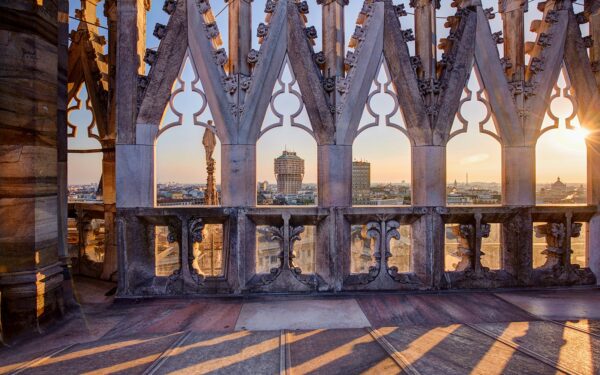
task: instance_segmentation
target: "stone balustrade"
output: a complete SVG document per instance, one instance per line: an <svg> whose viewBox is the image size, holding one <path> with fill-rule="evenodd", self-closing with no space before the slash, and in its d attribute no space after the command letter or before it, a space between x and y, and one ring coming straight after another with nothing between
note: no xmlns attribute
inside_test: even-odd
<svg viewBox="0 0 600 375"><path fill-rule="evenodd" d="M119 297L135 297L186 294L246 294L272 292L330 293L369 290L421 290L594 284L596 279L588 267L571 261L571 239L579 235L584 226L596 213L597 207L591 206L491 207L392 207L372 206L341 208L297 207L285 206L264 208L185 207L120 209L117 217L118 247L120 251ZM482 260L489 256L494 258L497 266L487 267ZM499 242L487 244L492 227ZM534 257L547 259L534 269Z"/></svg>

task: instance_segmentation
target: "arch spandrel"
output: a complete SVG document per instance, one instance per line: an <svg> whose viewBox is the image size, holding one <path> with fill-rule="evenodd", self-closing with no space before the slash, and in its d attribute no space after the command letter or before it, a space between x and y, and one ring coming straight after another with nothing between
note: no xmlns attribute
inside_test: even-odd
<svg viewBox="0 0 600 375"><path fill-rule="evenodd" d="M595 130L600 128L600 93L597 88L594 73L581 31L572 7L569 10L569 20L565 45L564 62L570 80L573 87L573 95L577 104L577 114L584 126ZM600 7L600 0L595 3Z"/></svg>
<svg viewBox="0 0 600 375"><path fill-rule="evenodd" d="M170 17L165 30L157 24L154 35L161 35L161 40L156 51L147 48L144 61L151 66L148 76L141 79L144 85L141 102L139 108L137 119L138 126L153 126L158 127L163 117L164 110L170 99L172 86L179 75L181 66L184 61L188 45L187 36L188 25L187 20L187 11L184 0L177 3L175 11Z"/></svg>
<svg viewBox="0 0 600 375"><path fill-rule="evenodd" d="M288 22L287 45L295 48L288 48L288 53L291 67L300 88L309 118L318 144L331 144L335 143L335 121L331 108L328 96L323 87L323 78L320 70L315 61L315 54L311 43L304 30L306 26L302 17L296 6L293 2L288 2L287 18Z"/></svg>
<svg viewBox="0 0 600 375"><path fill-rule="evenodd" d="M242 144L255 144L258 139L262 122L270 102L272 92L279 76L273 72L279 72L284 64L287 46L287 25L288 0L279 0L268 24L268 31L261 44L257 61L253 69L249 88L244 101L240 118L237 137L238 142Z"/></svg>
<svg viewBox="0 0 600 375"><path fill-rule="evenodd" d="M443 146L448 140L456 112L459 106L462 89L466 85L473 62L475 49L475 34L478 22L476 10L470 3L464 3L460 5L455 16L458 21L449 25L452 38L447 38L444 44L444 52L448 57L439 77L430 81L419 80L415 71L421 62L416 58L410 56L407 44L409 39L401 27L396 8L391 1L385 1L385 9L384 20L385 27L384 38L384 54L390 67L390 71L411 140L416 145L434 145Z"/></svg>
<svg viewBox="0 0 600 375"><path fill-rule="evenodd" d="M568 20L568 10L562 2L549 1L545 4L543 19L535 31L537 32L535 45L530 52L531 57L526 71L523 92L525 96L524 113L526 126L525 131L525 142L529 143L536 139L545 115L549 97L560 72L563 60Z"/></svg>

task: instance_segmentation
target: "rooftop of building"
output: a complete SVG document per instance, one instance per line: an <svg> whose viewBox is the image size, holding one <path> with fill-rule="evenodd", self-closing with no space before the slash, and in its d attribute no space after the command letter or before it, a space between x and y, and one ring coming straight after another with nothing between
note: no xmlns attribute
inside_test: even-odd
<svg viewBox="0 0 600 375"><path fill-rule="evenodd" d="M284 150L280 156L275 159L278 160L287 159L292 160L305 160L298 156L296 152Z"/></svg>
<svg viewBox="0 0 600 375"><path fill-rule="evenodd" d="M476 291L337 295L326 298L306 296L262 296L223 298L114 300L105 295L115 284L84 278L76 278L74 291L80 304L59 324L37 336L26 338L0 350L0 373L46 374L50 373L71 374L87 372L140 374L145 373L275 373L287 370L296 373L356 373L368 370L389 373L401 372L426 374L453 373L552 373L561 372L587 374L600 373L600 294L596 288L549 289L487 292Z"/></svg>

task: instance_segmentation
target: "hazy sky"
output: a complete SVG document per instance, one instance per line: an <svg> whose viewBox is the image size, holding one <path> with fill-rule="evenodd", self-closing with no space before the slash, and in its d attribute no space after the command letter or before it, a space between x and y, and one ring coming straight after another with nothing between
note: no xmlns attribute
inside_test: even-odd
<svg viewBox="0 0 600 375"><path fill-rule="evenodd" d="M183 125L164 131L157 143L156 165L158 182L206 182L205 158L202 146L203 127L193 125L192 116L202 105L201 97L191 91L190 85L195 74L188 60L182 75L186 90L175 97L174 107L184 115ZM372 96L371 108L382 115L378 126L366 129L354 142L353 158L371 162L372 183L410 181L410 154L409 141L401 131L387 126L382 119L394 109L393 98L383 92ZM470 181L501 182L500 145L493 137L479 133L478 124L485 116L485 105L473 100L463 106L462 113L469 121L468 132L457 136L450 141L447 150L447 181L464 181L468 172ZM274 182L273 161L284 148L298 153L305 161L305 182L316 182L316 143L308 132L290 125L290 116L300 107L297 98L287 92L275 99L275 107L284 117L284 126L266 132L260 139L257 146L257 180ZM566 182L585 182L585 146L580 132L562 129L548 131L538 142L537 183L552 182L559 176ZM98 182L101 169L101 154L69 154L69 183ZM79 125L78 137L69 140L70 148L98 148L98 142L87 137L87 127L91 121L90 112L84 109L70 113L71 121ZM169 18L162 10L163 1L154 0L148 16L147 47L156 47L159 41L151 35L156 22L166 24ZM363 1L350 0L345 19L347 42L354 29L356 17ZM321 36L321 11L315 0L309 0L308 24L315 26ZM555 113L567 117L572 110L569 100L560 98L551 103ZM253 31L263 20L264 0L254 0ZM217 17L225 48L227 48L227 9ZM531 3L525 24L536 18L541 18L535 6ZM262 128L275 122L278 118L269 109ZM212 0L211 4L215 14L225 7L223 0ZM441 17L453 13L448 2L443 2L443 7L437 14ZM399 126L403 126L401 114L395 111L390 121ZM311 128L305 112L296 118L296 122ZM468 86L475 93L480 87L473 73ZM374 122L374 118L364 110L361 126ZM443 27L444 19L438 19L438 33L441 38L448 32ZM501 30L501 20L499 14L492 22L493 31ZM402 18L402 28L412 28L412 16ZM381 69L376 80L384 84L387 80L385 69ZM292 78L289 69L284 69L282 79L286 85ZM484 6L497 8L497 0L484 0ZM171 122L174 118L167 108L163 125ZM208 106L201 116L202 122L211 119ZM214 156L220 167L220 149L218 145ZM106 25L100 3L98 7L102 25ZM71 1L71 16L79 5ZM83 89L79 97L84 101L86 96ZM217 181L220 181L220 171L217 167ZM258 49L257 41L254 37L254 48ZM75 27L77 21L71 20L71 26ZM533 35L528 32L528 39L533 40ZM461 124L456 120L455 127L460 128ZM485 128L493 128L491 121ZM316 49L320 49L318 38ZM553 123L547 118L547 125Z"/></svg>

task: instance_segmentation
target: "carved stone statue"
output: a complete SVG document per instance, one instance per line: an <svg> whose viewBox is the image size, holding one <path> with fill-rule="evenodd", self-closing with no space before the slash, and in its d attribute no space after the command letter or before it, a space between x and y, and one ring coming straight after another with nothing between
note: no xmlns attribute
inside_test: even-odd
<svg viewBox="0 0 600 375"><path fill-rule="evenodd" d="M205 192L205 205L218 205L219 202L214 175L216 162L212 156L216 145L216 138L214 132L208 128L205 131L203 138L203 145L205 149L207 169L207 184ZM212 121L208 120L208 125L212 127Z"/></svg>

